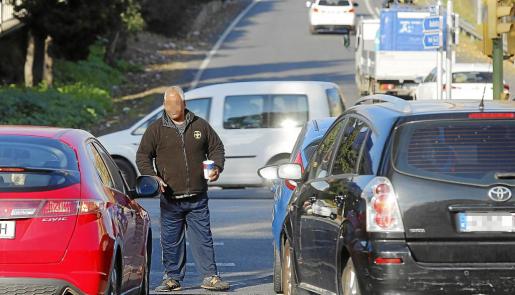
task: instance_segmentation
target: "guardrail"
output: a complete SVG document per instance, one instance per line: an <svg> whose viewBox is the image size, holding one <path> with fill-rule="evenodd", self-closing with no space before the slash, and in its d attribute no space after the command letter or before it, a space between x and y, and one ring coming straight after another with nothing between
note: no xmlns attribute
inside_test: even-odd
<svg viewBox="0 0 515 295"><path fill-rule="evenodd" d="M459 26L461 30L462 31L467 35L477 40L483 40L483 38L482 34L476 31L476 27L472 24L465 20L461 18L460 19Z"/></svg>
<svg viewBox="0 0 515 295"><path fill-rule="evenodd" d="M1 35L10 30L20 25L20 21L14 17L14 9L13 5L9 4L4 0L0 0L0 35Z"/></svg>

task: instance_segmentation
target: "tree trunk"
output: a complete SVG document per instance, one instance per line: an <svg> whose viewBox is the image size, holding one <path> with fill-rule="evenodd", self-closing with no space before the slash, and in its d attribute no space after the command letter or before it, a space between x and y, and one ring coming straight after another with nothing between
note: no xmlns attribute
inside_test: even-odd
<svg viewBox="0 0 515 295"><path fill-rule="evenodd" d="M33 72L32 73L34 63L35 45L34 37L31 31L29 29L28 36L27 49L24 70L24 76L25 86L28 87L33 87L34 85Z"/></svg>
<svg viewBox="0 0 515 295"><path fill-rule="evenodd" d="M118 43L120 36L120 31L118 30L115 32L111 33L104 57L105 62L110 65L114 65L115 64L116 54Z"/></svg>
<svg viewBox="0 0 515 295"><path fill-rule="evenodd" d="M35 48L34 46L34 56L33 69L32 67L33 73L33 82L34 86L39 84L43 79L44 70L45 64L45 54L46 56L45 47L45 43L46 35L42 34L38 32L33 32Z"/></svg>
<svg viewBox="0 0 515 295"><path fill-rule="evenodd" d="M49 52L49 49L52 43L52 38L48 35L45 40L44 51L44 59L43 78L43 82L48 86L52 86L53 82L53 60Z"/></svg>

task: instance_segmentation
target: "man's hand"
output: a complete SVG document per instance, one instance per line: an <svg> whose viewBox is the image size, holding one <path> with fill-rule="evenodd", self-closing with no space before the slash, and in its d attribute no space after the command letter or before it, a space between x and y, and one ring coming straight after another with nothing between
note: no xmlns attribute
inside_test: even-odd
<svg viewBox="0 0 515 295"><path fill-rule="evenodd" d="M167 187L167 185L160 177L156 176L154 176L155 178L159 183L161 192L164 193L165 191L165 187Z"/></svg>
<svg viewBox="0 0 515 295"><path fill-rule="evenodd" d="M220 175L219 169L217 168L215 168L210 172L209 179L210 182L214 182L214 181L218 180L218 179Z"/></svg>

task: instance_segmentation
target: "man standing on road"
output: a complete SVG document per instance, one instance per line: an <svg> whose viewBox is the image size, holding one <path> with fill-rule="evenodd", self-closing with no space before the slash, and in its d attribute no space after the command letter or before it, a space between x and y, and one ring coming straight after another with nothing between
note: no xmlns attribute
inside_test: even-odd
<svg viewBox="0 0 515 295"><path fill-rule="evenodd" d="M137 165L141 175L154 175L159 182L161 187L160 213L162 257L165 270L163 283L154 290L158 292L177 291L181 289L180 282L184 279L186 267L186 250L185 231L187 230L193 256L198 270L204 278L201 287L205 289L221 291L229 289L229 284L221 280L218 275L215 259L212 235L210 228L210 215L208 207L207 181L204 177L202 162L207 158L215 162L215 167L209 175L209 181L216 181L223 169L224 161L224 147L218 135L206 121L187 110L183 92L180 87L174 86L167 89L164 96L164 112L162 118L151 124L147 129L144 134L137 153Z"/></svg>

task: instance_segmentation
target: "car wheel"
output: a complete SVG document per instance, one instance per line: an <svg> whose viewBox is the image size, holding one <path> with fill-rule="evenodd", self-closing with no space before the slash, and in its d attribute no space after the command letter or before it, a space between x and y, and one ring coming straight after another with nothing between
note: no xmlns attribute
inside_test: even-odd
<svg viewBox="0 0 515 295"><path fill-rule="evenodd" d="M294 277L292 269L292 254L290 249L290 245L288 239L283 246L282 257L282 287L283 295L296 295L296 287L294 284Z"/></svg>
<svg viewBox="0 0 515 295"><path fill-rule="evenodd" d="M135 187L136 179L137 175L132 166L127 160L119 158L115 158L114 160L118 167L121 171L127 183L131 189Z"/></svg>
<svg viewBox="0 0 515 295"><path fill-rule="evenodd" d="M274 249L274 255L273 276L273 281L274 291L277 293L282 293L282 273L281 256L281 252L282 252L280 248L278 250L275 246Z"/></svg>
<svg viewBox="0 0 515 295"><path fill-rule="evenodd" d="M108 289L106 293L108 295L119 295L120 293L119 275L120 273L119 264L115 261L114 267L113 267L109 276L109 285Z"/></svg>
<svg viewBox="0 0 515 295"><path fill-rule="evenodd" d="M151 250L147 248L147 250L145 254L145 259L144 257L145 265L144 270L143 279L140 290L140 295L148 295L149 293L149 284L150 278L151 262L149 252ZM147 247L151 247L151 245L147 245Z"/></svg>
<svg viewBox="0 0 515 295"><path fill-rule="evenodd" d="M355 270L354 265L351 258L349 258L342 274L341 283L343 291L343 295L360 295L361 293L359 288L358 279Z"/></svg>

